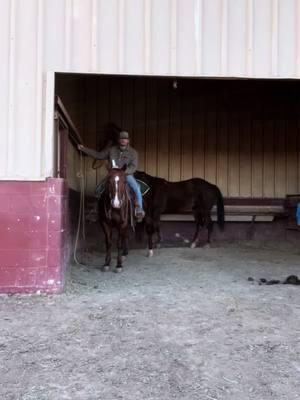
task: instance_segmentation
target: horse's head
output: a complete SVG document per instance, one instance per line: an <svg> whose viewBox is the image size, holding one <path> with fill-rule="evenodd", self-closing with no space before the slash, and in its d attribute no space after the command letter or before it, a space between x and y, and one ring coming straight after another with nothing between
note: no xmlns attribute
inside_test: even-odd
<svg viewBox="0 0 300 400"><path fill-rule="evenodd" d="M116 209L120 209L124 203L126 196L126 176L125 171L127 167L125 164L122 169L116 168L112 168L109 172L107 179L107 188L109 195L112 207Z"/></svg>

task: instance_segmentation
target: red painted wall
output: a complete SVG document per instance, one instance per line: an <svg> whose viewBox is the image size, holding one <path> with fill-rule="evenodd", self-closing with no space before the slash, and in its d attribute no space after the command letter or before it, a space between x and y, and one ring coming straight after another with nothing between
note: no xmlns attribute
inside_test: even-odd
<svg viewBox="0 0 300 400"><path fill-rule="evenodd" d="M66 267L68 259L69 241L68 206L68 191L66 181L62 179L50 178L43 182L32 182L0 181L0 293L17 293L40 292L55 293L60 292L64 289Z"/></svg>

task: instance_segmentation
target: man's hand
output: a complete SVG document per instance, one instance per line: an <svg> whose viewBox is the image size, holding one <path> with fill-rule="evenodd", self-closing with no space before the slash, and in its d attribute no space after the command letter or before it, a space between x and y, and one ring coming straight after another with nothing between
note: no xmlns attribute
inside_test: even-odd
<svg viewBox="0 0 300 400"><path fill-rule="evenodd" d="M78 146L78 150L83 151L84 151L84 146L82 144L78 144L77 148Z"/></svg>

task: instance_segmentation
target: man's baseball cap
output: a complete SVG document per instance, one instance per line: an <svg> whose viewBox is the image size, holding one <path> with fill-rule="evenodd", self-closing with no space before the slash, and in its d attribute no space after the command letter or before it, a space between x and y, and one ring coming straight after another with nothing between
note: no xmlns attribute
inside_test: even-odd
<svg viewBox="0 0 300 400"><path fill-rule="evenodd" d="M129 139L129 133L126 131L121 131L119 134L119 139Z"/></svg>

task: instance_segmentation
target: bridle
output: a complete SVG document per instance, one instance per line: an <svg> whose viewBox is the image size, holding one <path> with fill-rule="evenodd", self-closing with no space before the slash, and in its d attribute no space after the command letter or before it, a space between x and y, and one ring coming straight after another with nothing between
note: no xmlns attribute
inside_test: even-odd
<svg viewBox="0 0 300 400"><path fill-rule="evenodd" d="M122 194L120 194L120 191L119 184L121 180L119 175L118 174L114 174L114 175L108 177L108 179L107 184L106 182L107 187L105 191L106 192L106 196L105 200L109 200L109 208L107 202L108 201L104 201L105 214L108 219L111 219L111 214L112 210L120 210L120 213L124 207L127 203L126 202L128 199L128 195L125 182L124 183ZM112 190L112 185L114 185L114 193ZM113 170L118 170L114 168ZM113 182L110 181L113 180Z"/></svg>

